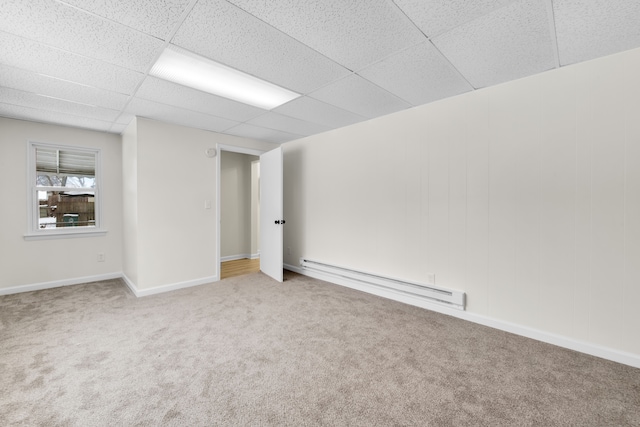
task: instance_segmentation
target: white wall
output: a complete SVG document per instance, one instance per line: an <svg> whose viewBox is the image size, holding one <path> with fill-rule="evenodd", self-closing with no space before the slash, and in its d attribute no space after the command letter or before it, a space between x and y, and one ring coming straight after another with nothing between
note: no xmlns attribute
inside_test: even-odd
<svg viewBox="0 0 640 427"><path fill-rule="evenodd" d="M2 203L0 210L0 293L12 292L33 287L46 287L53 284L66 284L103 277L107 275L118 275L122 270L122 177L120 136L60 126L0 118L0 180L3 184ZM25 241L24 235L27 231L27 144L30 140L71 146L101 148L102 169L103 225L109 232L104 236ZM105 262L97 262L97 253L105 253Z"/></svg>
<svg viewBox="0 0 640 427"><path fill-rule="evenodd" d="M259 160L256 160L251 163L251 254L254 256L259 255L260 251L260 199L259 195L260 185L260 164Z"/></svg>
<svg viewBox="0 0 640 427"><path fill-rule="evenodd" d="M138 180L137 131L137 119L135 117L122 135L122 158L123 180L122 192L123 204L123 274L133 283L138 283Z"/></svg>
<svg viewBox="0 0 640 427"><path fill-rule="evenodd" d="M437 285L466 291L469 313L599 346L640 356L640 179L640 53L638 49L475 92L285 144L285 263L297 266L300 256L403 279L427 282L427 273L435 273Z"/></svg>
<svg viewBox="0 0 640 427"><path fill-rule="evenodd" d="M137 218L125 216L125 228L135 231L135 235L125 235L125 246L135 239L137 248L132 260L137 260L136 266L129 265L125 272L129 284L139 295L211 281L219 277L216 261L218 227L216 223L216 160L205 155L206 148L215 148L217 143L261 150L273 149L273 144L139 118L126 132L124 142L136 146L124 149L126 170L135 175L136 185L131 181L125 182L125 187L135 186L125 198L136 204ZM205 209L206 200L211 201L211 209ZM134 271L138 279L129 276L129 271Z"/></svg>
<svg viewBox="0 0 640 427"><path fill-rule="evenodd" d="M252 248L252 162L259 158L255 156L227 151L221 151L221 169L220 173L221 185L220 213L221 217L221 238L220 245L221 257L245 257L253 255Z"/></svg>

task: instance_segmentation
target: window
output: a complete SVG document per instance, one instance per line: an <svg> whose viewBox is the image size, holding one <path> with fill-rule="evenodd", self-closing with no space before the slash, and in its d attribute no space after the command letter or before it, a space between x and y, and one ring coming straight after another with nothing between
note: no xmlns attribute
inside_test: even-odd
<svg viewBox="0 0 640 427"><path fill-rule="evenodd" d="M101 199L100 194L100 151L96 149L88 149L29 142L29 156L30 228L25 238L66 237L88 234L104 233L100 226Z"/></svg>

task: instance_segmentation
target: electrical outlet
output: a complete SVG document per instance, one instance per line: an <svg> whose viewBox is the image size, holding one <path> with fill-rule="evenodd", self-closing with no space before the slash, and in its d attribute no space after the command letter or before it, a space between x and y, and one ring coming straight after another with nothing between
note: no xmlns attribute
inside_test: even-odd
<svg viewBox="0 0 640 427"><path fill-rule="evenodd" d="M427 276L427 280L429 284L435 285L435 274L433 273L428 273Z"/></svg>
<svg viewBox="0 0 640 427"><path fill-rule="evenodd" d="M97 261L100 262L105 262L105 254L103 253L98 253L97 256Z"/></svg>
<svg viewBox="0 0 640 427"><path fill-rule="evenodd" d="M290 255L292 254L292 251L290 247L287 247L287 254Z"/></svg>

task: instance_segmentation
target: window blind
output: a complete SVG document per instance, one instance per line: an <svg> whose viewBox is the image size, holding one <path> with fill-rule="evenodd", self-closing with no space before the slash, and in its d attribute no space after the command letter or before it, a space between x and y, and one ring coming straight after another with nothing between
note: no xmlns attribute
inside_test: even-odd
<svg viewBox="0 0 640 427"><path fill-rule="evenodd" d="M95 154L93 153L68 151L49 148L36 147L36 170L38 174L72 175L75 176L86 176L95 177Z"/></svg>

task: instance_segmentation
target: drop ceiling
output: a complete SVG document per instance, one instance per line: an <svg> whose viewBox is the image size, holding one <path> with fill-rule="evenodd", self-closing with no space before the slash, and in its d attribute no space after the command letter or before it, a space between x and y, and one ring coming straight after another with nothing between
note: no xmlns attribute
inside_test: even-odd
<svg viewBox="0 0 640 427"><path fill-rule="evenodd" d="M0 116L72 126L120 134L135 115L222 133L280 143L301 138L470 91L640 46L640 1L629 0L262 0L0 0ZM301 97L269 111L164 81L148 75L157 58L167 45L175 45L299 93Z"/></svg>

